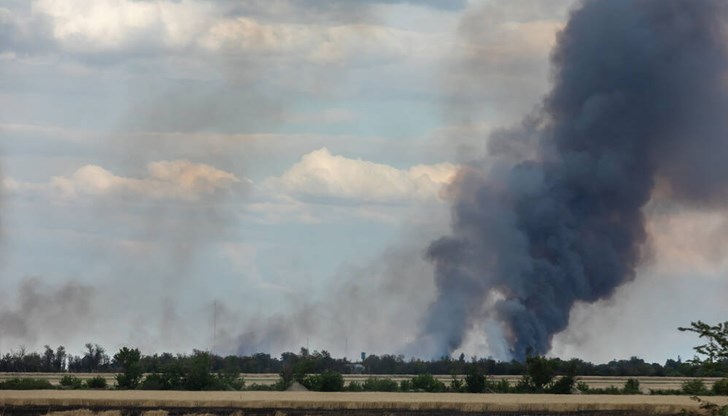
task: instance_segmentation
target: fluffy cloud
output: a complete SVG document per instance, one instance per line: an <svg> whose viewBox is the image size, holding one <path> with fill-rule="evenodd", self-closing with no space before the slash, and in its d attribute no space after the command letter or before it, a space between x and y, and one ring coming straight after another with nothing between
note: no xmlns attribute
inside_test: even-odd
<svg viewBox="0 0 728 416"><path fill-rule="evenodd" d="M55 176L47 183L38 183L20 182L7 177L4 181L4 188L12 193L29 194L44 194L58 201L70 201L85 197L124 196L144 197L154 200L167 200L196 201L231 191L242 182L232 174L204 164L193 163L187 160L151 162L147 168L147 176L140 178L118 176L100 166L92 165L83 166L69 176Z"/></svg>
<svg viewBox="0 0 728 416"><path fill-rule="evenodd" d="M326 147L303 155L300 161L278 177L267 179L265 186L300 200L312 202L353 203L362 204L395 204L410 201L437 200L444 185L448 184L457 171L457 167L447 163L415 166L408 169L398 169L391 166L358 159L353 159L331 154Z"/></svg>

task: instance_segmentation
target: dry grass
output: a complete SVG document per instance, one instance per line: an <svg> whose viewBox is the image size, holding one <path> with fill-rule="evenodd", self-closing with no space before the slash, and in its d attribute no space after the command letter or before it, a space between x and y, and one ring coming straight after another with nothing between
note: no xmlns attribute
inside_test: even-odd
<svg viewBox="0 0 728 416"><path fill-rule="evenodd" d="M615 410L626 410L641 413L674 414L683 409L696 409L698 404L686 396L643 396L553 395L418 393L326 393L304 392L193 392L167 391L163 392L145 391L0 391L0 406L61 406L85 408L103 407L122 408L138 407L151 408L189 407L194 414L194 408L226 408L323 409L355 410L362 409L437 410L453 410L479 412L494 411L536 411L549 412ZM710 399L720 405L728 405L728 396ZM63 416L91 416L85 414ZM161 413L147 416L165 416Z"/></svg>
<svg viewBox="0 0 728 416"><path fill-rule="evenodd" d="M105 411L95 412L89 409L77 409L79 410L61 411L54 411L46 413L46 416L122 416L121 410ZM166 411L164 415L166 416Z"/></svg>

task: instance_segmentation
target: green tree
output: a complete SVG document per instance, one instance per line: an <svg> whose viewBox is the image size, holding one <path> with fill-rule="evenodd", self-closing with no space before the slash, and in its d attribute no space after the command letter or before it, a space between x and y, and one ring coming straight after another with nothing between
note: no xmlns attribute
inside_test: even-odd
<svg viewBox="0 0 728 416"><path fill-rule="evenodd" d="M519 383L519 389L522 390L534 392L542 392L547 388L554 378L556 373L555 363L547 358L537 355L535 356L528 356L526 360L526 373L523 378Z"/></svg>
<svg viewBox="0 0 728 416"><path fill-rule="evenodd" d="M641 394L639 380L634 378L631 378L626 381L624 386L623 389L624 394Z"/></svg>
<svg viewBox="0 0 728 416"><path fill-rule="evenodd" d="M465 378L465 388L467 392L474 393L481 393L485 392L486 388L486 375L484 371L476 363L472 363L468 369L468 373Z"/></svg>
<svg viewBox="0 0 728 416"><path fill-rule="evenodd" d="M209 353L199 351L195 351L189 360L189 365L186 372L183 383L186 390L192 390L196 391L203 390L210 390L215 384L215 376L210 372L211 362L211 358Z"/></svg>
<svg viewBox="0 0 728 416"><path fill-rule="evenodd" d="M446 390L444 383L438 380L429 374L420 374L411 379L411 388L414 390L419 390L427 392L442 392Z"/></svg>
<svg viewBox="0 0 728 416"><path fill-rule="evenodd" d="M109 358L106 354L104 348L97 344L86 343L85 346L87 350L81 360L82 366L86 371L91 372L95 372L99 370L104 365L108 364Z"/></svg>
<svg viewBox="0 0 728 416"><path fill-rule="evenodd" d="M679 327L678 329L681 331L693 332L698 334L699 338L703 338L708 342L693 348L699 354L705 356L704 360L697 356L692 361L698 364L712 364L719 361L728 360L728 321L714 325L707 324L701 321L691 322L691 327Z"/></svg>
<svg viewBox="0 0 728 416"><path fill-rule="evenodd" d="M113 359L115 364L119 365L122 369L122 373L116 376L117 388L124 389L134 389L138 387L143 375L142 368L140 364L141 356L139 349L130 349L124 346L119 352L114 355Z"/></svg>

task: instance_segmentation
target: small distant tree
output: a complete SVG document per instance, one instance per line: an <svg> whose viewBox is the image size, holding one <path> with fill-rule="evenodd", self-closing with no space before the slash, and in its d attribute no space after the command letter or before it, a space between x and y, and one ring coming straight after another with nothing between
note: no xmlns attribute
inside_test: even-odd
<svg viewBox="0 0 728 416"><path fill-rule="evenodd" d="M114 363L120 366L122 370L122 373L116 376L117 388L124 389L133 389L137 388L142 378L143 372L140 363L141 355L139 349L130 349L124 346L119 352L114 355Z"/></svg>
<svg viewBox="0 0 728 416"><path fill-rule="evenodd" d="M53 364L55 371L61 372L65 370L66 363L67 357L67 353L64 346L58 346L55 353Z"/></svg>
<svg viewBox="0 0 728 416"><path fill-rule="evenodd" d="M626 394L639 394L641 393L639 380L634 378L631 378L626 381L624 386L623 389L623 393Z"/></svg>
<svg viewBox="0 0 728 416"><path fill-rule="evenodd" d="M556 371L554 363L550 360L548 358L536 355L537 356L528 356L526 360L526 372L521 380L518 384L517 389L524 392L544 392L556 375Z"/></svg>
<svg viewBox="0 0 728 416"><path fill-rule="evenodd" d="M99 370L104 365L108 364L109 358L105 352L104 348L97 344L85 343L86 351L84 355L81 359L81 362L84 369L89 372L95 372Z"/></svg>
<svg viewBox="0 0 728 416"><path fill-rule="evenodd" d="M209 353L201 351L195 351L189 360L189 366L187 369L184 380L184 386L186 390L208 390L215 385L215 376L210 372L211 362L211 358Z"/></svg>
<svg viewBox="0 0 728 416"><path fill-rule="evenodd" d="M465 391L472 393L481 393L485 392L486 388L486 375L484 371L476 363L472 363L468 368L468 372L465 378Z"/></svg>
<svg viewBox="0 0 728 416"><path fill-rule="evenodd" d="M43 371L50 372L56 371L55 367L54 369L55 354L54 350L48 345L45 345L42 360L43 366L42 364Z"/></svg>

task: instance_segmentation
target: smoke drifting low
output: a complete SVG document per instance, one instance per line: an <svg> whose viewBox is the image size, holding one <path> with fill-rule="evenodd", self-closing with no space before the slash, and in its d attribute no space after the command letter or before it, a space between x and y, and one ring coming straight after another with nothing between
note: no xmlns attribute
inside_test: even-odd
<svg viewBox="0 0 728 416"><path fill-rule="evenodd" d="M489 149L496 162L487 166L475 164L463 170L453 187L452 233L433 242L426 253L434 264L438 294L429 311L422 334L430 355L448 354L462 345L466 329L498 321L513 358L522 359L530 351L541 354L550 351L552 336L568 327L570 311L576 302L592 302L611 296L619 285L634 279L647 237L642 209L660 184L660 191L676 202L698 207L725 201L728 194L728 142L726 138L728 103L725 78L728 62L725 38L726 3L714 0L696 2L679 0L611 0L584 2L572 12L552 54L553 88L543 101L537 115L523 123L526 128L500 133L490 138ZM521 146L522 140L533 140L533 145ZM529 152L510 151L528 146Z"/></svg>
<svg viewBox="0 0 728 416"><path fill-rule="evenodd" d="M34 342L43 338L50 338L61 341L67 340L78 334L89 330L96 315L96 290L90 286L77 282L70 281L57 286L45 285L40 278L30 277L24 279L19 286L15 301L3 302L6 306L0 309L0 327L2 331L3 341L6 347L10 345L9 341L26 342Z"/></svg>

